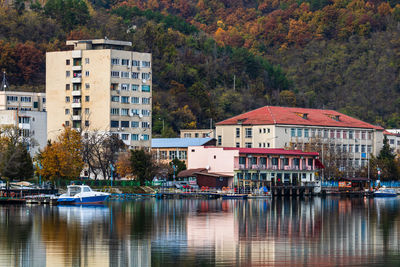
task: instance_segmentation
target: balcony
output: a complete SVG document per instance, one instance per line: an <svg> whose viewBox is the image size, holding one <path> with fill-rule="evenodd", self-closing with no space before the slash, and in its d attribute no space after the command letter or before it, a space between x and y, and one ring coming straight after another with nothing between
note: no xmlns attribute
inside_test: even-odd
<svg viewBox="0 0 400 267"><path fill-rule="evenodd" d="M19 129L25 129L30 130L30 124L28 123L19 123Z"/></svg>
<svg viewBox="0 0 400 267"><path fill-rule="evenodd" d="M81 108L82 107L80 102L73 102L71 105L72 108Z"/></svg>
<svg viewBox="0 0 400 267"><path fill-rule="evenodd" d="M82 82L82 78L80 77L75 77L71 79L71 82L74 83L81 83Z"/></svg>
<svg viewBox="0 0 400 267"><path fill-rule="evenodd" d="M77 66L72 66L72 70L75 71L81 71L82 70L82 66L80 65L75 65Z"/></svg>
<svg viewBox="0 0 400 267"><path fill-rule="evenodd" d="M82 58L82 50L73 50L71 54L72 54L72 58Z"/></svg>
<svg viewBox="0 0 400 267"><path fill-rule="evenodd" d="M81 96L81 90L73 90L71 93L72 96Z"/></svg>
<svg viewBox="0 0 400 267"><path fill-rule="evenodd" d="M276 170L295 171L311 171L316 170L311 166L305 166L302 168L299 167L301 166L281 166L279 169L277 165L247 165L247 166L244 164L235 164L234 168L237 170Z"/></svg>
<svg viewBox="0 0 400 267"><path fill-rule="evenodd" d="M81 115L73 115L72 118L73 121L80 121L81 119Z"/></svg>

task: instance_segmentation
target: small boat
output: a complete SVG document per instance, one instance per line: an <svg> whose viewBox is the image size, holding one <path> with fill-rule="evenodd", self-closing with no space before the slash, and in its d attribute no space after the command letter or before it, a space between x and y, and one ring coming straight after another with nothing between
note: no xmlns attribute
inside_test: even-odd
<svg viewBox="0 0 400 267"><path fill-rule="evenodd" d="M107 198L111 195L108 193L93 191L89 186L85 185L71 185L67 187L67 193L63 194L58 198L57 202L60 204L88 204L101 203L107 200Z"/></svg>
<svg viewBox="0 0 400 267"><path fill-rule="evenodd" d="M262 199L271 198L272 196L272 195L268 193L269 194L252 194L248 195L248 199Z"/></svg>
<svg viewBox="0 0 400 267"><path fill-rule="evenodd" d="M247 199L248 195L246 194L225 194L227 195L222 195L222 199Z"/></svg>
<svg viewBox="0 0 400 267"><path fill-rule="evenodd" d="M381 187L373 193L374 197L396 197L397 195L396 191L393 189L382 187Z"/></svg>

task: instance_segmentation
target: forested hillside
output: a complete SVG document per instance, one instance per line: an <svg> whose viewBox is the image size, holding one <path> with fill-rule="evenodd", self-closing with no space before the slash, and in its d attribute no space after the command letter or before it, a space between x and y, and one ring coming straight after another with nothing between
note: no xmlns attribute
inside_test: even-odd
<svg viewBox="0 0 400 267"><path fill-rule="evenodd" d="M121 1L99 0L52 0L31 3L18 0L11 5L2 2L0 9L0 68L6 68L11 85L17 86L26 85L43 88L44 82L45 51L65 49L65 39L92 38L108 38L132 41L134 50L153 53L153 133L161 133L163 120L166 124L163 135L168 136L181 128L196 127L208 127L210 118L216 121L267 104L336 109L367 121L389 127L400 127L400 8L399 1L361 0L346 1L310 0L306 1L244 0L240 1L222 0L138 0Z"/></svg>

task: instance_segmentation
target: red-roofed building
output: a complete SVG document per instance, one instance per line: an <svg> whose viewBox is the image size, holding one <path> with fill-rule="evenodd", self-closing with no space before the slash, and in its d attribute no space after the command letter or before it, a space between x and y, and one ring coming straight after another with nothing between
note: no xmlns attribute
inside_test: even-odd
<svg viewBox="0 0 400 267"><path fill-rule="evenodd" d="M312 142L327 145L331 148L338 151L349 153L348 161L345 165L357 167L365 165L370 153L377 155L382 147L383 143L383 128L362 121L333 110L313 109L289 107L265 106L222 121L216 124L216 137L218 146L229 147L268 148L293 148L307 150Z"/></svg>
<svg viewBox="0 0 400 267"><path fill-rule="evenodd" d="M393 150L393 151L398 157L400 154L400 129L388 129L383 132L384 134L387 138L390 146Z"/></svg>

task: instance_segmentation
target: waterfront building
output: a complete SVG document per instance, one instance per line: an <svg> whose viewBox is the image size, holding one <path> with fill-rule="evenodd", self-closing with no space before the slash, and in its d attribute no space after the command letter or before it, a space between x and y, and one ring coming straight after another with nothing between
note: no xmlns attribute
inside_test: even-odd
<svg viewBox="0 0 400 267"><path fill-rule="evenodd" d="M388 129L384 131L384 134L387 138L390 146L393 150L393 151L398 157L400 154L400 129Z"/></svg>
<svg viewBox="0 0 400 267"><path fill-rule="evenodd" d="M383 128L362 121L333 110L313 109L271 106L266 106L255 110L227 119L216 124L216 132L217 146L227 147L256 148L283 148L300 149L308 151L315 145L319 146L322 149L329 150L347 154L346 158L346 162L343 162L343 166L349 166L357 168L366 165L368 160L369 154L377 155L383 146Z"/></svg>
<svg viewBox="0 0 400 267"><path fill-rule="evenodd" d="M215 138L215 130L213 129L181 129L180 132L180 138Z"/></svg>
<svg viewBox="0 0 400 267"><path fill-rule="evenodd" d="M204 146L202 145L211 146L215 146L216 140L212 138L153 138L151 148L152 146L152 152L154 156L158 163L162 163L167 164L176 158L180 160L185 162L187 167L188 149L189 146Z"/></svg>
<svg viewBox="0 0 400 267"><path fill-rule="evenodd" d="M94 131L105 132L117 135L132 149L143 148L149 151L151 143L152 101L152 89L151 54L127 51L132 44L128 42L105 39L67 41L66 45L73 46L73 50L50 52L46 52L46 80L47 108L49 115L47 130L49 139L54 139L63 125L82 131Z"/></svg>

